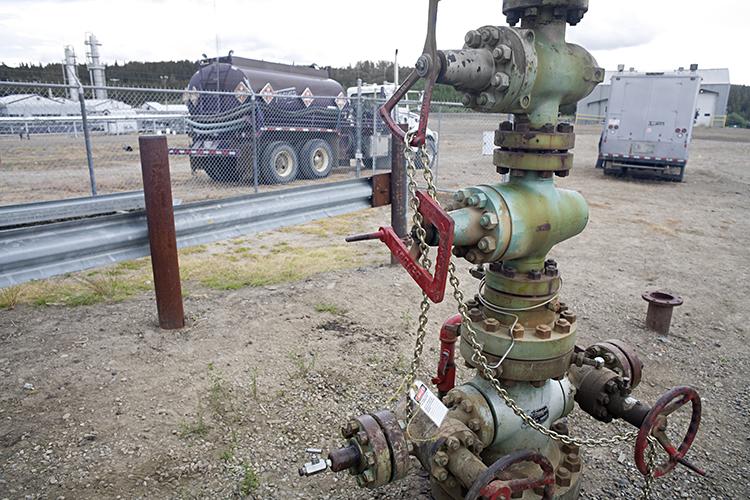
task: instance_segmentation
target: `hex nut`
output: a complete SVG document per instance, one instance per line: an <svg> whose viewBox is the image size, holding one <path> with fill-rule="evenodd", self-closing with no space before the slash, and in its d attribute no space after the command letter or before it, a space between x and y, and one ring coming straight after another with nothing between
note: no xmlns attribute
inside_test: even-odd
<svg viewBox="0 0 750 500"><path fill-rule="evenodd" d="M480 309L477 308L473 308L469 310L469 318L474 322L482 321L483 317L483 315Z"/></svg>
<svg viewBox="0 0 750 500"><path fill-rule="evenodd" d="M499 221L498 217L495 213L491 212L485 212L480 219L480 225L485 229L489 230L493 229L498 226Z"/></svg>
<svg viewBox="0 0 750 500"><path fill-rule="evenodd" d="M477 419L470 419L467 425L469 429L475 432L479 431L481 427L481 422Z"/></svg>
<svg viewBox="0 0 750 500"><path fill-rule="evenodd" d="M446 480L448 477L448 472L445 468L441 467L435 467L432 473L434 478L441 482Z"/></svg>
<svg viewBox="0 0 750 500"><path fill-rule="evenodd" d="M496 250L497 246L497 243L494 237L490 236L486 236L481 238L477 245L480 250L485 253L490 253Z"/></svg>
<svg viewBox="0 0 750 500"><path fill-rule="evenodd" d="M469 93L465 93L462 97L462 103L465 107L469 107L474 103L475 99L473 95Z"/></svg>
<svg viewBox="0 0 750 500"><path fill-rule="evenodd" d="M543 339L549 339L551 336L551 330L550 326L545 324L541 324L536 326L535 330L535 334L538 338Z"/></svg>
<svg viewBox="0 0 750 500"><path fill-rule="evenodd" d="M442 401L445 406L450 408L450 407L454 406L455 400L453 393L450 392L444 396L442 400Z"/></svg>
<svg viewBox="0 0 750 500"><path fill-rule="evenodd" d="M494 49L492 54L494 59L500 62L508 61L511 57L512 53L512 49L508 46L504 44L500 44Z"/></svg>
<svg viewBox="0 0 750 500"><path fill-rule="evenodd" d="M558 319L555 323L555 331L559 333L569 333L571 330L571 323L564 319Z"/></svg>
<svg viewBox="0 0 750 500"><path fill-rule="evenodd" d="M455 451L459 449L461 445L460 440L455 437L451 436L446 439L445 443L447 447L450 451Z"/></svg>
<svg viewBox="0 0 750 500"><path fill-rule="evenodd" d="M487 197L484 193L478 192L480 193L475 193L471 195L468 199L468 204L471 206L475 206L479 208L484 208L487 203Z"/></svg>
<svg viewBox="0 0 750 500"><path fill-rule="evenodd" d="M564 487L570 486L571 482L571 473L566 467L562 466L557 468L556 475L556 485Z"/></svg>
<svg viewBox="0 0 750 500"><path fill-rule="evenodd" d="M442 451L438 451L435 455L433 459L434 463L439 466L444 467L448 465L449 461L449 457L446 453Z"/></svg>
<svg viewBox="0 0 750 500"><path fill-rule="evenodd" d="M496 100L494 95L488 92L482 92L479 96L477 100L477 104L481 106L490 107L494 106Z"/></svg>
<svg viewBox="0 0 750 500"><path fill-rule="evenodd" d="M473 264L474 263L478 262L480 258L480 254L475 250L472 250L468 251L464 258L469 262Z"/></svg>
<svg viewBox="0 0 750 500"><path fill-rule="evenodd" d="M572 443L563 443L562 447L561 448L563 452L563 453L568 454L573 453L577 453L581 450L579 446Z"/></svg>
<svg viewBox="0 0 750 500"><path fill-rule="evenodd" d="M370 469L366 469L362 474L366 483L371 483L375 481L375 476L374 472Z"/></svg>
<svg viewBox="0 0 750 500"><path fill-rule="evenodd" d="M465 202L468 197L466 190L461 189L463 190L454 191L453 197L454 201L459 202Z"/></svg>
<svg viewBox="0 0 750 500"><path fill-rule="evenodd" d="M498 320L494 318L486 318L484 321L484 329L489 332L494 332L498 331L500 324Z"/></svg>
<svg viewBox="0 0 750 500"><path fill-rule="evenodd" d="M513 337L517 339L523 338L525 333L525 329L523 325L519 323L516 323L513 328L512 333Z"/></svg>
<svg viewBox="0 0 750 500"><path fill-rule="evenodd" d="M580 456L576 453L570 453L565 456L564 465L568 470L574 473L581 471L581 465Z"/></svg>
<svg viewBox="0 0 750 500"><path fill-rule="evenodd" d="M500 90L504 90L508 88L510 83L509 76L505 73L499 72L494 74L491 80L491 85L498 88Z"/></svg>
<svg viewBox="0 0 750 500"><path fill-rule="evenodd" d="M575 322L577 318L575 313L569 310L568 310L561 312L561 317L566 320L571 324Z"/></svg>
<svg viewBox="0 0 750 500"><path fill-rule="evenodd" d="M474 409L472 402L467 399L464 399L461 403L461 410L465 412L466 413L472 413Z"/></svg>
<svg viewBox="0 0 750 500"><path fill-rule="evenodd" d="M480 32L476 30L470 30L465 36L465 42L468 46L472 48L476 48L480 45L482 40L482 36Z"/></svg>
<svg viewBox="0 0 750 500"><path fill-rule="evenodd" d="M476 441L473 435L469 432L465 432L463 436L463 441L464 445L468 448L470 448L474 445Z"/></svg>
<svg viewBox="0 0 750 500"><path fill-rule="evenodd" d="M375 460L375 456L373 452L367 452L366 451L365 456L366 461L369 466L374 466L376 462Z"/></svg>

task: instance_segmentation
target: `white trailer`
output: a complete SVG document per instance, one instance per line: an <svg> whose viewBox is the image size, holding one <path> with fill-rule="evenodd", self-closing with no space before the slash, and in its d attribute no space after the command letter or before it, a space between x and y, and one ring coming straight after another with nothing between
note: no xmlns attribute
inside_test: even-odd
<svg viewBox="0 0 750 500"><path fill-rule="evenodd" d="M696 119L696 108L701 81L696 65L689 69L668 73L643 73L619 71L612 76L609 101L599 148L597 167L604 169L605 174L629 174L654 176L679 182L683 180L692 132Z"/></svg>

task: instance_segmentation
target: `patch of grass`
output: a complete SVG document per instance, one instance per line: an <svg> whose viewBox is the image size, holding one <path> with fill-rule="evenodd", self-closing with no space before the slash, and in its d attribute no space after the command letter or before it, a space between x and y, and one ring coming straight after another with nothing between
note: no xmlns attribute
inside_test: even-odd
<svg viewBox="0 0 750 500"><path fill-rule="evenodd" d="M23 288L19 285L6 288L0 289L0 308L5 309L13 309L17 306L19 302L22 297Z"/></svg>
<svg viewBox="0 0 750 500"><path fill-rule="evenodd" d="M255 490L259 487L260 483L259 479L255 471L250 464L243 462L241 465L243 469L243 476L239 486L239 489L242 496L248 496Z"/></svg>
<svg viewBox="0 0 750 500"><path fill-rule="evenodd" d="M210 370L209 375L211 382L208 393L208 406L215 415L220 416L226 415L231 409L231 396L230 391L227 387L220 373Z"/></svg>
<svg viewBox="0 0 750 500"><path fill-rule="evenodd" d="M207 250L207 245L197 245L189 247L180 249L178 251L179 256L183 256L192 255L203 253Z"/></svg>
<svg viewBox="0 0 750 500"><path fill-rule="evenodd" d="M315 311L321 313L329 313L335 315L342 315L346 314L347 310L336 305L331 303L319 303L314 305Z"/></svg>
<svg viewBox="0 0 750 500"><path fill-rule="evenodd" d="M219 457L222 461L227 462L231 462L234 458L234 451L233 447L230 447L222 452Z"/></svg>
<svg viewBox="0 0 750 500"><path fill-rule="evenodd" d="M180 424L180 436L185 438L190 437L203 437L207 435L210 427L206 423L203 414L202 408L199 407L196 419L192 422L184 422Z"/></svg>
<svg viewBox="0 0 750 500"><path fill-rule="evenodd" d="M150 263L150 258L145 258L143 259L139 259L126 261L118 263L115 267L116 269L120 270L135 271L145 269Z"/></svg>
<svg viewBox="0 0 750 500"><path fill-rule="evenodd" d="M315 355L314 353L310 355L309 360L306 354L296 354L298 355L291 354L289 356L293 364L296 368L295 372L291 374L292 378L299 379L304 378L314 369L315 363Z"/></svg>
<svg viewBox="0 0 750 500"><path fill-rule="evenodd" d="M293 247L286 243L281 243L273 248L270 254L235 260L223 258L202 259L185 259L182 263L182 275L184 279L195 280L205 287L217 290L235 290L246 287L258 287L290 282L300 281L312 275L328 271L353 268L363 264L363 255L350 246L336 246L309 248L301 247Z"/></svg>

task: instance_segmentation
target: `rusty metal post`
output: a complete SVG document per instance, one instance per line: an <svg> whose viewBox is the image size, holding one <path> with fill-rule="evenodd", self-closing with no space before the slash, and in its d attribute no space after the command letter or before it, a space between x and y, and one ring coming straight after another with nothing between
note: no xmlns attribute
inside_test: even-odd
<svg viewBox="0 0 750 500"><path fill-rule="evenodd" d="M673 308L681 305L683 301L681 297L664 291L650 291L642 293L642 298L649 303L647 311L646 326L649 329L665 335L669 333Z"/></svg>
<svg viewBox="0 0 750 500"><path fill-rule="evenodd" d="M403 152L404 141L394 134L391 136L391 179L390 186L391 192L390 196L391 204L391 225L398 236L402 238L406 236L408 231L407 224L407 179L405 159ZM392 253L391 258L391 265L398 265L399 263L396 257ZM407 131L409 125L405 124L398 125L402 130Z"/></svg>
<svg viewBox="0 0 750 500"><path fill-rule="evenodd" d="M139 144L148 228L150 249L159 322L160 327L164 329L176 329L184 327L184 317L179 270L168 154L167 141L165 136L145 136L139 138Z"/></svg>

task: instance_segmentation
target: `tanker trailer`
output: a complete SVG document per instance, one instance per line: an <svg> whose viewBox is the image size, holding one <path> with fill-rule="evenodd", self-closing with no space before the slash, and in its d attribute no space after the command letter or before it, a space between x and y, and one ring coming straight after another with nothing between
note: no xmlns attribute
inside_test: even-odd
<svg viewBox="0 0 750 500"><path fill-rule="evenodd" d="M304 66L295 66L236 57L230 53L227 57L200 60L198 70L190 80L184 97L189 111L187 122L190 128L191 148L170 148L170 154L190 155L191 171L204 170L214 181L223 182L257 181L270 184L287 183L300 178L326 178L336 166L349 164L349 160L354 157L355 132L351 109L340 84L329 78L327 70Z"/></svg>

